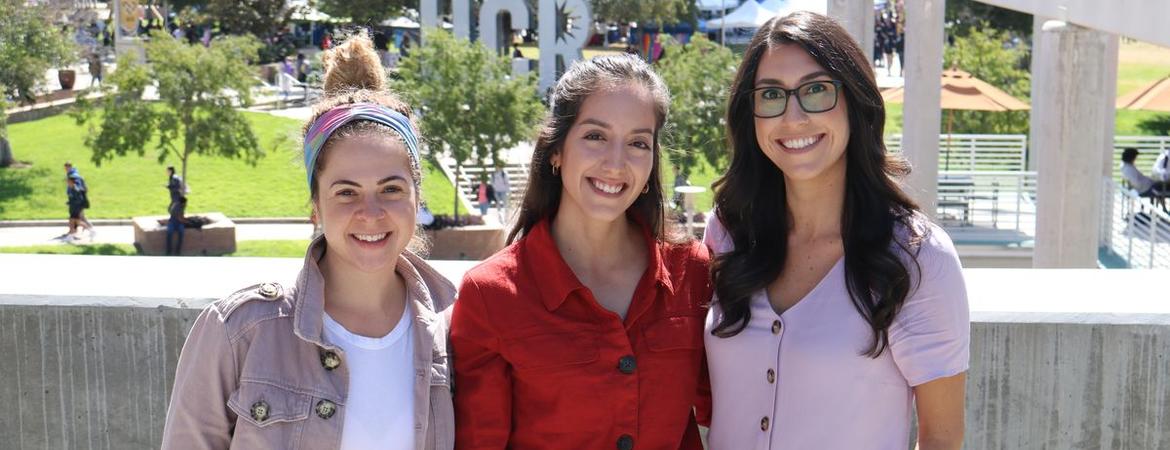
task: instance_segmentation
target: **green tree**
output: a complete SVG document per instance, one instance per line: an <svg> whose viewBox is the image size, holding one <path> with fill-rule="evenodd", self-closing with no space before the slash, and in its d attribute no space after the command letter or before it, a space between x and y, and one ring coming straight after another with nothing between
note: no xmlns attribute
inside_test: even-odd
<svg viewBox="0 0 1170 450"><path fill-rule="evenodd" d="M697 12L696 0L590 0L591 9L594 19L617 22L626 22L635 21L640 24L644 22L651 22L659 24L670 24L684 22L693 22Z"/></svg>
<svg viewBox="0 0 1170 450"><path fill-rule="evenodd" d="M714 167L721 167L727 159L725 117L728 91L734 77L738 61L729 48L714 43L701 34L696 34L689 43L684 45L669 37L664 38L667 57L659 61L657 69L669 88L672 95L671 111L669 120L670 130L666 135L669 158L685 177L699 163L698 158L700 154Z"/></svg>
<svg viewBox="0 0 1170 450"><path fill-rule="evenodd" d="M279 31L286 26L295 10L286 0L206 0L206 13L208 17L216 21L224 32L232 34L251 34L261 39L273 36Z"/></svg>
<svg viewBox="0 0 1170 450"><path fill-rule="evenodd" d="M966 35L956 37L953 45L946 48L944 54L944 67L963 70L1021 100L1028 104L1031 89L1030 72L1027 66L1029 51L1027 44L1020 42L1012 45L1010 33L996 29L984 22L981 27L969 29ZM953 132L960 133L1023 134L1028 132L1028 111L1006 112L962 111L945 111L944 116L953 114Z"/></svg>
<svg viewBox="0 0 1170 450"><path fill-rule="evenodd" d="M13 163L14 159L6 139L6 116L3 111L7 104L5 100L10 97L25 103L32 103L35 98L35 91L43 82L47 70L56 65L69 61L77 55L75 46L66 34L51 22L52 10L44 4L29 4L22 0L0 0L0 167L7 167Z"/></svg>
<svg viewBox="0 0 1170 450"><path fill-rule="evenodd" d="M74 115L79 124L89 124L86 144L93 152L92 161L96 165L133 152L144 157L146 149L154 140L160 164L170 158L179 159L183 180L187 180L189 158L195 154L240 158L254 165L264 154L249 123L235 107L250 105L254 70L247 64L256 58L259 44L253 37L233 36L215 40L209 48L198 45L190 45L158 33L146 44L146 53L151 65L138 64L130 54L118 59L118 69L108 79L109 87L102 86L105 96L95 104L80 95ZM143 95L156 82L159 102L143 100Z"/></svg>
<svg viewBox="0 0 1170 450"><path fill-rule="evenodd" d="M392 83L395 90L404 94L412 104L421 109L421 130L431 148L446 152L455 160L457 173L467 161L474 159L483 164L489 161L499 161L499 151L513 147L523 140L531 138L536 124L543 112L543 107L537 96L537 84L533 74L518 77L511 74L510 59L500 56L479 42L474 43L439 29L425 29L426 43L415 50L399 66L399 78ZM458 192L454 201L457 216L459 203ZM430 157L435 158L437 152L433 149Z"/></svg>
<svg viewBox="0 0 1170 450"><path fill-rule="evenodd" d="M331 16L350 18L354 23L366 25L376 25L385 20L403 14L407 7L418 8L418 0L319 0L317 4L320 11Z"/></svg>

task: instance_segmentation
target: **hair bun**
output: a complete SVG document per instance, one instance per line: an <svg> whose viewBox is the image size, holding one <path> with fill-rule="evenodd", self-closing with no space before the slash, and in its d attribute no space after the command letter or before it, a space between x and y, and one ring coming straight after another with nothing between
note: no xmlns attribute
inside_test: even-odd
<svg viewBox="0 0 1170 450"><path fill-rule="evenodd" d="M349 38L342 44L325 52L323 56L323 64L325 69L324 84L323 88L327 94L344 92L362 89L378 91L384 91L387 86L386 74L381 64L381 60L374 47L372 40L364 33L359 33Z"/></svg>

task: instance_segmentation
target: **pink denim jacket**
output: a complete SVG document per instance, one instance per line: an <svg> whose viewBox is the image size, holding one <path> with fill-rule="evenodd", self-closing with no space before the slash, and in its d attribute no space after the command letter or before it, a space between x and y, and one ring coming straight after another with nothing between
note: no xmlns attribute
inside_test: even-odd
<svg viewBox="0 0 1170 450"><path fill-rule="evenodd" d="M197 318L187 338L179 360L162 441L162 449L336 449L340 445L348 387L348 371L343 350L323 339L323 278L317 263L325 245L320 237L309 246L304 266L294 287L283 287L274 283L258 284L210 304ZM414 317L414 355L417 371L414 403L415 441L419 450L454 448L454 422L447 348L447 310L454 302L455 287L418 256L404 252L397 261L397 272L405 278Z"/></svg>

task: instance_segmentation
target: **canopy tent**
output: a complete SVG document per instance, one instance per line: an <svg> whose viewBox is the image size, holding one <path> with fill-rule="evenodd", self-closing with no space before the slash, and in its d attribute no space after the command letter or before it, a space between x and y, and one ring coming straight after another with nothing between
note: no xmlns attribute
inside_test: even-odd
<svg viewBox="0 0 1170 450"><path fill-rule="evenodd" d="M1118 99L1116 105L1117 109L1141 110L1165 112L1170 112L1170 76L1157 80L1151 84L1136 90Z"/></svg>
<svg viewBox="0 0 1170 450"><path fill-rule="evenodd" d="M974 77L969 73L956 69L950 69L942 73L940 100L940 108L947 110L947 148L950 149L950 138L953 127L953 110L990 111L1003 112L1010 111L1029 110L1031 106L994 86L984 81ZM904 86L883 91L882 96L886 103L902 103L904 99ZM950 150L946 154L946 166L945 170L949 170L949 162Z"/></svg>
<svg viewBox="0 0 1170 450"><path fill-rule="evenodd" d="M775 16L774 12L763 8L761 5L754 0L748 0L734 10L723 17L709 20L705 24L706 28L710 29L731 28L758 28Z"/></svg>
<svg viewBox="0 0 1170 450"><path fill-rule="evenodd" d="M700 11L722 11L731 8L738 7L740 0L697 0L696 5Z"/></svg>
<svg viewBox="0 0 1170 450"><path fill-rule="evenodd" d="M407 17L398 17L393 19L389 19L381 23L383 26L387 26L392 28L415 29L420 28L420 24L417 22Z"/></svg>
<svg viewBox="0 0 1170 450"><path fill-rule="evenodd" d="M799 11L806 11L815 12L821 14L827 14L827 0L767 0L760 4L765 9L772 11L775 15L784 16Z"/></svg>

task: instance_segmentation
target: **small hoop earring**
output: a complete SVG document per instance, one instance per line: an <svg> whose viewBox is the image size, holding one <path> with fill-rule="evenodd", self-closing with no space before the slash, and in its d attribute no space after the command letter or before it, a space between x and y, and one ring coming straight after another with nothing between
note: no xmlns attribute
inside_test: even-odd
<svg viewBox="0 0 1170 450"><path fill-rule="evenodd" d="M554 164L554 165L550 166L552 167L552 173L554 176L558 176L559 174L559 166Z"/></svg>
<svg viewBox="0 0 1170 450"><path fill-rule="evenodd" d="M647 183L641 192L641 194L648 194L649 192L649 183Z"/></svg>

